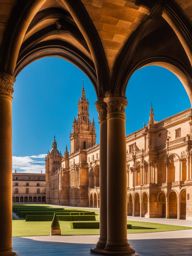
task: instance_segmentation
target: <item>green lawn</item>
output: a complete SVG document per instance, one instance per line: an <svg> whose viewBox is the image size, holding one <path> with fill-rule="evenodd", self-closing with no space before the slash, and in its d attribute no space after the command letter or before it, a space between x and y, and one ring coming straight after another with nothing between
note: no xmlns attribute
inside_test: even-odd
<svg viewBox="0 0 192 256"><path fill-rule="evenodd" d="M45 235L46 236L50 234L51 221L39 221L27 222L24 220L13 220L13 236L21 237L24 236L41 236ZM146 222L129 221L128 224L131 224L133 228L128 230L128 233L132 234L137 233L161 232L168 231L173 231L180 230L191 229L190 227L186 227L170 225L166 225ZM60 225L62 233L62 235L92 235L99 234L99 229L73 229L72 226L72 222L68 221L60 221ZM53 206L43 205L42 206L46 211L47 207L49 209ZM96 218L97 222L99 220L99 216L97 214ZM76 208L79 210L85 210L85 208ZM27 205L26 204L26 208L31 206ZM41 206L37 205L37 207ZM92 209L89 211L93 211Z"/></svg>
<svg viewBox="0 0 192 256"><path fill-rule="evenodd" d="M13 220L13 236L39 236L48 235L50 234L50 230L51 222L27 222L23 220ZM169 225L165 225L152 223L140 222L130 221L129 224L132 224L133 228L128 230L128 233L132 234L137 233L162 232L165 231L171 231L189 229L191 228L185 227ZM90 235L99 234L99 230L95 229L72 229L72 227L71 222L60 221L61 231L62 229L62 235Z"/></svg>

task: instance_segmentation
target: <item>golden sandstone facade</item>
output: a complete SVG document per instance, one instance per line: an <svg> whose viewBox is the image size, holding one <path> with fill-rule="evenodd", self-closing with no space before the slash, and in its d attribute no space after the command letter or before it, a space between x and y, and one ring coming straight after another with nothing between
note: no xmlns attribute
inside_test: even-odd
<svg viewBox="0 0 192 256"><path fill-rule="evenodd" d="M45 174L41 173L17 173L16 170L14 174L13 172L13 185L12 183L13 189L13 202L16 203L45 203L46 201L46 187Z"/></svg>
<svg viewBox="0 0 192 256"><path fill-rule="evenodd" d="M126 142L127 190L127 196L128 200L127 211L129 216L158 217L192 219L192 205L191 201L192 195L192 159L191 140L192 110L190 109L159 122L155 122L154 117L153 109L151 108L148 125L142 129L126 137ZM96 143L96 137L94 123L89 121L88 102L83 89L81 98L78 107L78 117L74 120L72 132L70 137L71 143L71 149L70 153L66 150L63 157L58 150L55 138L53 142L52 148L46 159L46 195L48 203L76 206L82 206L99 207L100 203L100 190L99 177L100 163L99 154L100 147Z"/></svg>

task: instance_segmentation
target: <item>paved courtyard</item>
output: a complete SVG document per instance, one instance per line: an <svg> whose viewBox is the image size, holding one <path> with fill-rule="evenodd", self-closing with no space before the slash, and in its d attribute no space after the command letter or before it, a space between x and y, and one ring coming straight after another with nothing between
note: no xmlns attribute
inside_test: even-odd
<svg viewBox="0 0 192 256"><path fill-rule="evenodd" d="M97 240L99 236L64 236L60 237L38 237L14 238L13 241L14 250L18 253L18 256L36 256L34 255L43 256L72 256L70 255L86 256L90 255L89 250L93 247ZM188 256L192 255L192 230L186 230L182 231L178 231L155 233L139 234L135 234L129 235L129 241L132 247L134 247L139 256L145 256Z"/></svg>

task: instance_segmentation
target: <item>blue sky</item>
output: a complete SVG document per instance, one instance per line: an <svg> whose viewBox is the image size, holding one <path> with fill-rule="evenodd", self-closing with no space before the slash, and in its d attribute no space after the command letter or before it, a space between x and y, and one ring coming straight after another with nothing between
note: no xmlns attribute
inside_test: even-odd
<svg viewBox="0 0 192 256"><path fill-rule="evenodd" d="M44 170L44 156L50 148L52 141L54 135L58 142L58 146L62 153L66 145L69 145L69 137L71 130L73 120L77 113L77 105L81 92L83 82L85 88L87 97L90 103L90 117L95 119L97 135L97 142L99 142L99 127L97 114L95 106L96 96L94 89L88 77L74 65L60 58L54 57L49 57L34 62L25 68L17 77L13 102L13 168L22 171L37 171ZM147 123L151 103L155 111L155 117L157 121L184 110L190 107L190 103L187 95L179 80L171 72L159 67L145 67L135 72L132 76L128 84L126 95L128 99L128 105L126 111L126 130L128 134L141 128Z"/></svg>

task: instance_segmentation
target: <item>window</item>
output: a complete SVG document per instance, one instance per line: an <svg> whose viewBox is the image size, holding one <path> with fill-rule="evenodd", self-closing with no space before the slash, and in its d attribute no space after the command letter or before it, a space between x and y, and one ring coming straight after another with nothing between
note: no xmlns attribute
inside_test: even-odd
<svg viewBox="0 0 192 256"><path fill-rule="evenodd" d="M37 187L41 186L39 185L41 184L37 183Z"/></svg>
<svg viewBox="0 0 192 256"><path fill-rule="evenodd" d="M175 138L177 138L181 137L181 128L179 128L175 130Z"/></svg>
<svg viewBox="0 0 192 256"><path fill-rule="evenodd" d="M84 141L83 144L83 149L86 149L86 141Z"/></svg>
<svg viewBox="0 0 192 256"><path fill-rule="evenodd" d="M26 194L30 193L29 192L29 188L26 188Z"/></svg>
<svg viewBox="0 0 192 256"><path fill-rule="evenodd" d="M40 189L38 187L37 192L37 194L40 194Z"/></svg>
<svg viewBox="0 0 192 256"><path fill-rule="evenodd" d="M133 153L135 148L135 143L134 143L130 145L129 146L129 153Z"/></svg>
<svg viewBox="0 0 192 256"><path fill-rule="evenodd" d="M29 186L29 183L26 183L26 186Z"/></svg>
<svg viewBox="0 0 192 256"><path fill-rule="evenodd" d="M18 194L19 191L17 187L14 191L15 194Z"/></svg>
<svg viewBox="0 0 192 256"><path fill-rule="evenodd" d="M18 183L16 183L13 185L18 186Z"/></svg>
<svg viewBox="0 0 192 256"><path fill-rule="evenodd" d="M98 152L96 155L96 159L98 160Z"/></svg>
<svg viewBox="0 0 192 256"><path fill-rule="evenodd" d="M92 161L94 161L94 155L92 155Z"/></svg>

